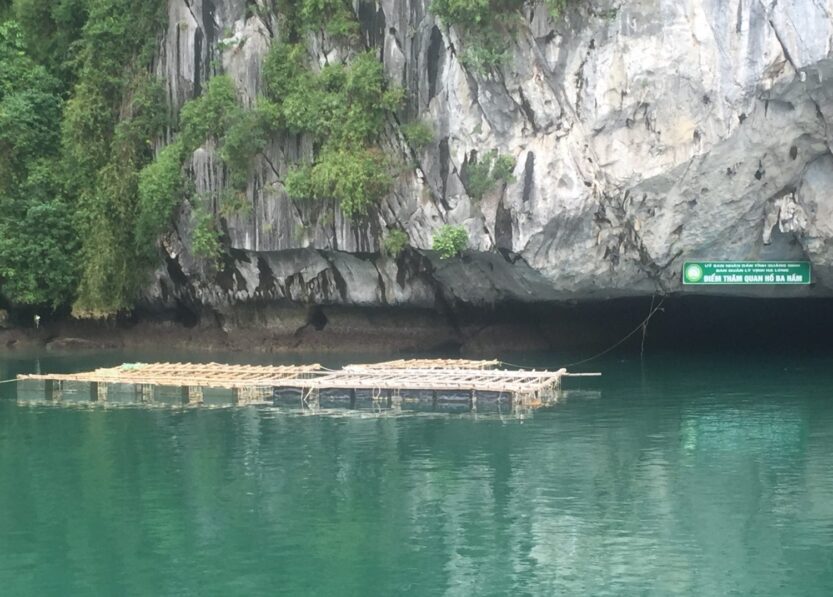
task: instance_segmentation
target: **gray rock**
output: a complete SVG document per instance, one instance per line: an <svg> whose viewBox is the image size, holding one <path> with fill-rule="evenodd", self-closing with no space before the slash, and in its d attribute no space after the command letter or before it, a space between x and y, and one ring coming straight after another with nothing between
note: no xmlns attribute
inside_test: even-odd
<svg viewBox="0 0 833 597"><path fill-rule="evenodd" d="M390 80L401 83L409 96L398 121L416 118L432 123L437 140L416 154L417 165L397 178L393 190L368 221L351 222L333 205L308 205L290 201L279 181L293 162L313 151L309 139L274 138L253 171L247 191L252 210L224 219L235 261L219 276L190 254L189 212L182 210L177 234L165 242L170 258L146 292L148 301L163 304L185 300L216 308L266 300L316 304L430 306L449 301L476 304L648 295L658 292L681 292L680 275L683 259L810 259L816 283L809 287L760 289L698 288L700 292L811 296L830 295L833 288L833 215L830 120L833 116L833 0L789 2L770 0L600 0L578 3L554 21L540 4L524 11L507 64L488 75L467 71L459 60L467 42L428 12L429 0L355 0L367 43L379 52ZM193 96L220 67L233 78L246 105L251 104L261 91L260 66L280 26L269 10L247 11L244 0L169 0L169 28L160 46L156 72L165 80L174 109ZM515 179L478 201L466 194L462 172L473 151L481 154L493 148L516 158ZM446 222L467 228L472 250L465 258L442 262L429 252L434 230ZM213 146L196 151L190 166L197 190L208 192L223 188L223 170ZM416 251L396 261L377 255L382 230L395 227L406 230ZM308 40L312 61L321 64L346 55L347 49L317 33ZM385 151L409 164L414 158L392 120L383 141Z"/></svg>

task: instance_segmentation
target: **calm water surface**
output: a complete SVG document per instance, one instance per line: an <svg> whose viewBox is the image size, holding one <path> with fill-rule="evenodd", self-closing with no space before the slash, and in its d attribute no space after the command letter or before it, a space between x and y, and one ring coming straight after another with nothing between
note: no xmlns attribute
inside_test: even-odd
<svg viewBox="0 0 833 597"><path fill-rule="evenodd" d="M12 385L0 385L0 588L3 595L401 595L832 595L833 584L833 358L653 358L647 361L597 361L603 380L573 380L565 402L523 421L453 416L349 417L294 416L268 409L173 410L56 408L16 405ZM88 357L0 359L2 379L21 371L69 370L130 360L123 354ZM558 359L528 355L526 363L561 365Z"/></svg>

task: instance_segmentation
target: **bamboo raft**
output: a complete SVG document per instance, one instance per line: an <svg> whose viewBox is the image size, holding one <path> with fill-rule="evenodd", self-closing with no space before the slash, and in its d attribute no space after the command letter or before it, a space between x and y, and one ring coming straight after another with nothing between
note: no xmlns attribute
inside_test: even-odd
<svg viewBox="0 0 833 597"><path fill-rule="evenodd" d="M426 370L445 369L449 369L482 370L496 368L501 364L499 360L438 359L402 359L378 363L346 365L343 369L350 371L358 371L388 369L422 369Z"/></svg>
<svg viewBox="0 0 833 597"><path fill-rule="evenodd" d="M180 406L220 406L253 405L287 406L312 411L329 408L389 410L472 411L525 412L557 401L562 378L571 375L566 369L537 371L498 369L499 361L437 360L416 359L361 365L349 365L339 370L331 370L318 365L269 366L173 363L135 363L77 373L18 376L18 401L23 403L88 404L134 404Z"/></svg>

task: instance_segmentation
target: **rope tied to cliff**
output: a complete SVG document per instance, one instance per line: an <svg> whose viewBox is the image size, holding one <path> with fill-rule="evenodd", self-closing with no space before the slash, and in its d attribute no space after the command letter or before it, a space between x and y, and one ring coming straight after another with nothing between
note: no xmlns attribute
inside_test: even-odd
<svg viewBox="0 0 833 597"><path fill-rule="evenodd" d="M647 331L647 326L653 316L661 309L666 296L661 296L659 301L655 306L656 295L653 295L650 309L647 317L643 320L630 332L614 344L602 351L584 359L564 365L564 367L571 367L588 363L607 354L621 345L629 339L635 334L642 330L641 358L644 354L644 344ZM502 360L500 364L524 370L532 370L536 368L513 364Z"/></svg>
<svg viewBox="0 0 833 597"><path fill-rule="evenodd" d="M662 296L658 304L654 305L654 297L652 297L652 304L648 315L640 324L620 340L608 348L592 356L582 360L564 365L568 367L584 364L605 355L615 349L641 330L643 333L642 354L644 354L644 340L648 323L655 314L660 311L666 297Z"/></svg>

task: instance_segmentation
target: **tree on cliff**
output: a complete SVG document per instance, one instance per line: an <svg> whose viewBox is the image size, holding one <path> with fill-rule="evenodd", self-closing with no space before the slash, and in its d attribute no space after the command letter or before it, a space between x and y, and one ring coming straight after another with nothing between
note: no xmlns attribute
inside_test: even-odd
<svg viewBox="0 0 833 597"><path fill-rule="evenodd" d="M154 141L166 125L166 108L160 86L150 80L149 69L157 40L166 20L165 0L0 0L0 297L13 305L74 305L81 314L110 314L131 306L147 268L133 238L138 189L138 172L153 158Z"/></svg>
<svg viewBox="0 0 833 597"><path fill-rule="evenodd" d="M71 225L71 213L62 194L58 171L62 103L59 81L26 55L22 29L14 22L0 23L0 291L5 300L13 304L45 304L56 306L71 300L76 283L77 238Z"/></svg>

